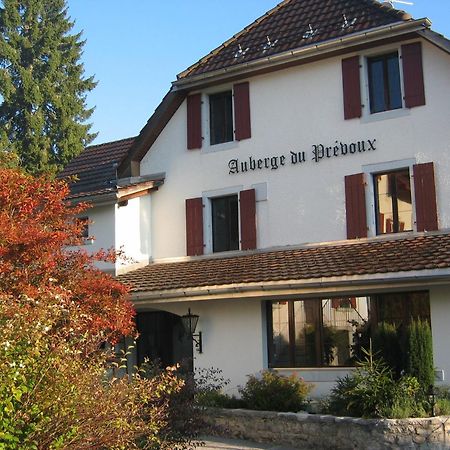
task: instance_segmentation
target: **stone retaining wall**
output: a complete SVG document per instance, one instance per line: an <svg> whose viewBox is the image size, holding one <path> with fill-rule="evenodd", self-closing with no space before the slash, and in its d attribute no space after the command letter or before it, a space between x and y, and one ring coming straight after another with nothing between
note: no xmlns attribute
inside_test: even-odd
<svg viewBox="0 0 450 450"><path fill-rule="evenodd" d="M210 408L205 413L206 422L213 428L208 432L221 436L253 440L259 442L271 442L301 449L365 449L369 450L388 449L450 449L450 417L445 416L420 419L365 419L301 413L283 413L240 410L231 410Z"/></svg>

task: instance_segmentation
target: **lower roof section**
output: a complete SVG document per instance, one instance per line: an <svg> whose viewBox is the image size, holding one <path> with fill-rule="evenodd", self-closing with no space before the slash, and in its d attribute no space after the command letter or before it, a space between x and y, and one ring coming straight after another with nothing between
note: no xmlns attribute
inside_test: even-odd
<svg viewBox="0 0 450 450"><path fill-rule="evenodd" d="M450 232L391 235L387 237L306 245L275 250L244 252L231 255L214 255L190 258L175 262L157 262L119 276L119 280L130 286L132 297L136 305L171 301L205 300L216 298L275 298L280 295L287 296L323 294L334 295L349 293L379 291L385 289L398 289L450 283Z"/></svg>

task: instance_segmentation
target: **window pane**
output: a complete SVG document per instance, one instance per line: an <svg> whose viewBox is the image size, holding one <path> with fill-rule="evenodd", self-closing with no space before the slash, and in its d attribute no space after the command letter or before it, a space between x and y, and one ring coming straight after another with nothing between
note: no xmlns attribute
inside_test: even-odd
<svg viewBox="0 0 450 450"><path fill-rule="evenodd" d="M400 79L399 65L398 58L398 54L396 53L389 56L387 60L388 83L389 91L389 109L397 109L402 107L402 101Z"/></svg>
<svg viewBox="0 0 450 450"><path fill-rule="evenodd" d="M317 335L318 329L318 306L320 302L317 300L294 301L295 338L295 365L299 367L317 367L319 359L318 350L318 340L319 336Z"/></svg>
<svg viewBox="0 0 450 450"><path fill-rule="evenodd" d="M386 110L385 91L383 60L377 59L369 59L369 79L370 101L370 107L371 113L381 112Z"/></svg>
<svg viewBox="0 0 450 450"><path fill-rule="evenodd" d="M377 323L384 322L388 322L399 326L407 324L413 319L417 319L418 318L430 320L430 315L429 292L413 292L411 293L399 293L385 294L376 296L377 312Z"/></svg>
<svg viewBox="0 0 450 450"><path fill-rule="evenodd" d="M370 111L373 113L402 108L402 99L400 79L400 74L398 58L398 52L367 59L368 67L369 83Z"/></svg>
<svg viewBox="0 0 450 450"><path fill-rule="evenodd" d="M210 116L210 145L233 141L232 100L232 94L230 90L226 92L220 93L209 96Z"/></svg>
<svg viewBox="0 0 450 450"><path fill-rule="evenodd" d="M238 198L236 194L232 196L230 196L211 199L212 211L213 244L213 251L216 252L235 250L239 249L238 211Z"/></svg>
<svg viewBox="0 0 450 450"><path fill-rule="evenodd" d="M359 352L359 347L360 338L359 334L364 330L368 330L369 310L369 303L367 297L347 297L343 298L322 299L322 315L323 319L322 334L322 345L323 365L328 366L346 366L353 365L355 357Z"/></svg>
<svg viewBox="0 0 450 450"><path fill-rule="evenodd" d="M289 331L288 308L288 301L284 302L273 302L272 305L272 350L271 357L272 355L271 366L274 367L290 367L289 346Z"/></svg>
<svg viewBox="0 0 450 450"><path fill-rule="evenodd" d="M374 175L377 228L377 234L392 233L412 230L412 203L409 169L403 169L398 171Z"/></svg>

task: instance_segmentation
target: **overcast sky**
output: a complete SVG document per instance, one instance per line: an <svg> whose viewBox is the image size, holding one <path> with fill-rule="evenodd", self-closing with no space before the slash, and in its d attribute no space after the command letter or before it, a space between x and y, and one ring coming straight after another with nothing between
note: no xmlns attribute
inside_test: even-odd
<svg viewBox="0 0 450 450"><path fill-rule="evenodd" d="M207 53L277 4L277 0L173 0L169 1L149 0L68 0L69 14L76 23L75 31L83 30L83 37L86 41L83 58L86 75L94 75L100 84L88 97L88 105L97 107L92 119L93 131L99 131L95 144L137 135L170 87L177 74L195 62ZM450 37L450 0L414 0L414 6L397 3L396 7L407 11L417 18L428 17L433 21L433 29Z"/></svg>

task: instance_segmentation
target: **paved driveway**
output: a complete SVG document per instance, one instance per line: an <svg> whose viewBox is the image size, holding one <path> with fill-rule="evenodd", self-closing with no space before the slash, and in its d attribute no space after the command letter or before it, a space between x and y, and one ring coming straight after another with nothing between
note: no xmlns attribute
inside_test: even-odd
<svg viewBox="0 0 450 450"><path fill-rule="evenodd" d="M201 439L206 445L202 447L198 447L198 450L298 450L293 448L282 446L274 444L264 444L247 441L206 436L201 438Z"/></svg>

